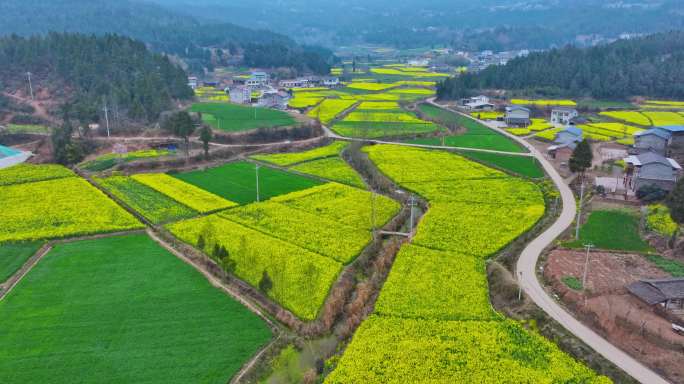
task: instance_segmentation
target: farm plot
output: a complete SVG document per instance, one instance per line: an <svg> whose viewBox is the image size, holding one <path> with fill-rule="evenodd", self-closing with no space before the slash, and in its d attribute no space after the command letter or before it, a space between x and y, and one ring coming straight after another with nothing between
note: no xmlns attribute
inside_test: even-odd
<svg viewBox="0 0 684 384"><path fill-rule="evenodd" d="M348 226L370 230L375 227L382 227L399 212L400 205L392 199L370 193L356 188L352 188L336 183L328 183L324 185L272 198L272 201L313 214L321 215L335 221ZM374 210L370 207L376 206ZM375 210L375 216L372 215Z"/></svg>
<svg viewBox="0 0 684 384"><path fill-rule="evenodd" d="M597 377L592 371L565 355L553 344L537 334L527 331L513 321L448 321L409 319L371 315L359 328L336 369L326 379L325 384L360 383L377 384L381 383L390 384L425 382L446 383L565 383L606 384L612 382L604 377Z"/></svg>
<svg viewBox="0 0 684 384"><path fill-rule="evenodd" d="M345 264L355 258L372 239L371 233L363 228L356 228L340 224L323 216L310 213L293 208L274 202L264 202L249 205L220 213L219 216L279 239Z"/></svg>
<svg viewBox="0 0 684 384"><path fill-rule="evenodd" d="M684 117L680 114L674 112L658 111L646 111L641 113L653 122L653 126L663 126L684 125Z"/></svg>
<svg viewBox="0 0 684 384"><path fill-rule="evenodd" d="M319 177L325 179L342 183L360 188L367 188L363 180L356 171L352 168L342 159L338 157L332 157L303 163L289 168L290 170Z"/></svg>
<svg viewBox="0 0 684 384"><path fill-rule="evenodd" d="M447 136L444 140L446 146L497 150L511 152L524 152L524 149L511 140L476 121L452 112L427 104L422 104L418 107L422 113L431 120L447 125L456 125L465 128L466 132L462 134L458 135ZM429 145L441 145L441 138L422 138L410 141L411 143Z"/></svg>
<svg viewBox="0 0 684 384"><path fill-rule="evenodd" d="M165 195L129 177L117 176L106 178L95 178L96 182L111 193L147 219L156 224L188 218L197 215L197 212Z"/></svg>
<svg viewBox="0 0 684 384"><path fill-rule="evenodd" d="M354 100L332 99L326 99L306 114L310 117L316 118L324 124L328 124L333 121L336 117L352 107L357 102Z"/></svg>
<svg viewBox="0 0 684 384"><path fill-rule="evenodd" d="M239 204L247 204L257 200L256 173L256 164L244 161L225 164L219 167L172 175L173 177ZM259 192L261 200L267 200L276 196L313 187L321 184L321 182L305 177L267 167L260 167L259 172Z"/></svg>
<svg viewBox="0 0 684 384"><path fill-rule="evenodd" d="M467 256L437 251L414 245L404 245L400 251L375 306L376 313L381 315L417 318L427 318L447 320L484 320L498 318L489 303L489 296L484 261Z"/></svg>
<svg viewBox="0 0 684 384"><path fill-rule="evenodd" d="M344 141L335 141L329 145L302 152L261 155L257 155L250 157L253 159L262 161L281 166L289 166L309 161L332 157L338 157L343 150L350 144Z"/></svg>
<svg viewBox="0 0 684 384"><path fill-rule="evenodd" d="M371 106L370 110L358 108L332 127L335 132L341 135L346 136L370 138L376 138L392 136L411 135L425 133L430 133L439 130L440 127L431 122L421 120L414 115L400 109L386 110L381 110L377 108L370 103L366 102L361 104L367 106Z"/></svg>
<svg viewBox="0 0 684 384"><path fill-rule="evenodd" d="M132 179L153 189L190 208L198 212L203 213L229 208L238 205L228 200L190 184L165 174L140 174L132 176Z"/></svg>
<svg viewBox="0 0 684 384"><path fill-rule="evenodd" d="M45 165L21 164L0 170L0 186L2 186L25 183L72 177L76 175L72 171L60 165L51 164Z"/></svg>
<svg viewBox="0 0 684 384"><path fill-rule="evenodd" d="M511 155L500 154L481 152L465 152L461 155L475 160L513 173L522 176L532 178L542 178L545 174L542 168L534 157L526 157Z"/></svg>
<svg viewBox="0 0 684 384"><path fill-rule="evenodd" d="M111 383L134 382L157 383L226 383L252 355L271 338L271 332L260 318L214 287L198 272L160 247L145 235L131 235L57 245L0 304L0 372L0 383Z"/></svg>
<svg viewBox="0 0 684 384"><path fill-rule="evenodd" d="M107 154L81 164L80 167L91 172L100 172L112 168L119 162L124 163L135 161L135 160L156 158L171 155L175 153L173 152L165 150L139 150L122 155L111 153L112 154Z"/></svg>
<svg viewBox="0 0 684 384"><path fill-rule="evenodd" d="M595 211L591 213L587 221L580 229L580 236L578 241L572 241L566 245L580 248L585 244L590 243L594 245L599 249L612 250L620 250L638 252L648 252L652 250L649 244L640 237L639 230L639 218L637 214L633 212L621 210L606 210L602 211Z"/></svg>
<svg viewBox="0 0 684 384"><path fill-rule="evenodd" d="M636 111L607 111L605 112L600 112L600 115L606 116L612 118L616 120L624 121L628 123L635 124L642 126L652 126L652 121L647 117L641 113Z"/></svg>
<svg viewBox="0 0 684 384"><path fill-rule="evenodd" d="M343 160L340 157L341 152L348 146L349 142L336 141L331 144L326 146L302 152L277 154L252 156L253 159L267 162L282 166L288 166L290 170L362 188L365 188L365 184L359 175Z"/></svg>
<svg viewBox="0 0 684 384"><path fill-rule="evenodd" d="M364 149L381 171L396 182L428 199L431 207L421 221L413 244L400 252L386 284L381 291L376 312L362 324L333 372L326 379L326 383L364 382L369 383L398 383L419 381L503 383L538 382L565 382L610 383L608 379L596 376L592 371L567 356L550 342L493 312L488 300L484 260L530 228L544 214L544 201L537 185L516 179L448 153L383 145L377 145Z"/></svg>
<svg viewBox="0 0 684 384"><path fill-rule="evenodd" d="M371 193L334 183L277 197L267 202L249 205L202 218L175 223L168 226L172 233L187 243L196 245L202 235L205 252L210 253L216 243L225 246L236 263L235 274L254 286L258 286L265 272L273 282L273 287L265 293L301 318L309 320L314 319L325 299L332 284L345 264L355 258L371 239L372 218L369 217L373 201ZM377 225L381 225L399 212L399 204L385 197L377 197L375 201Z"/></svg>
<svg viewBox="0 0 684 384"><path fill-rule="evenodd" d="M4 206L0 213L0 243L7 242L56 238L135 229L144 227L135 218L116 204L101 192L84 180L76 177L65 178L0 187L0 200Z"/></svg>
<svg viewBox="0 0 684 384"><path fill-rule="evenodd" d="M234 132L245 131L260 128L268 128L294 126L295 122L294 118L285 112L266 108L250 107L235 104L223 103L197 103L192 106L190 111L202 113L202 117L204 122L219 130L229 132Z"/></svg>
<svg viewBox="0 0 684 384"><path fill-rule="evenodd" d="M395 84L378 83L370 82L353 82L347 86L347 88L360 90L371 91L381 91L397 87L399 85Z"/></svg>
<svg viewBox="0 0 684 384"><path fill-rule="evenodd" d="M25 262L38 251L38 250L44 243L40 241L33 241L35 242L12 243L0 244L0 283L4 282L20 269Z"/></svg>

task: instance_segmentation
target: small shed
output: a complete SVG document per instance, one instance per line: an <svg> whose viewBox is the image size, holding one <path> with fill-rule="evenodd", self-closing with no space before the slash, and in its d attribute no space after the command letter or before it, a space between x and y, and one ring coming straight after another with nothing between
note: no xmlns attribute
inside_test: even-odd
<svg viewBox="0 0 684 384"><path fill-rule="evenodd" d="M666 279L641 280L631 284L626 287L629 292L650 306L656 306L668 312L678 315L684 315L684 278L670 278Z"/></svg>

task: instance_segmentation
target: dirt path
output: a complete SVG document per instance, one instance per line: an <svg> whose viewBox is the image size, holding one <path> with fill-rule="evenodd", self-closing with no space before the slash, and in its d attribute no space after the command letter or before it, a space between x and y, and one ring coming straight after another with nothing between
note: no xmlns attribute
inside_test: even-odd
<svg viewBox="0 0 684 384"><path fill-rule="evenodd" d="M35 111L33 115L37 116L46 121L55 123L53 122L57 121L51 116L43 102L40 100L34 100L6 92L2 92L3 95L23 104L29 105L34 108ZM52 104L50 101L48 104Z"/></svg>

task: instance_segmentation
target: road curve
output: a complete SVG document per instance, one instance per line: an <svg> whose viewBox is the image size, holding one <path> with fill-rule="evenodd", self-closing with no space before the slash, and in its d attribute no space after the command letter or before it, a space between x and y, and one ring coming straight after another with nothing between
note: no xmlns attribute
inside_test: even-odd
<svg viewBox="0 0 684 384"><path fill-rule="evenodd" d="M549 228L528 244L519 257L516 268L519 281L526 294L544 311L582 341L615 365L643 384L669 384L665 379L623 351L583 324L556 302L543 288L538 279L535 271L538 260L545 248L551 244L573 223L576 213L576 204L574 194L549 161L533 146L527 142L491 124L485 124L490 128L514 140L527 148L534 157L538 160L557 187L562 197L563 209L559 219ZM451 110L434 102L434 98L427 101L438 107Z"/></svg>

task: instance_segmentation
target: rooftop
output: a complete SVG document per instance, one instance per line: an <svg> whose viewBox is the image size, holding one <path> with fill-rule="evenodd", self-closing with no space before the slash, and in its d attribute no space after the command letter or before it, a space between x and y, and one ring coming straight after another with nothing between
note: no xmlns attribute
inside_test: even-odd
<svg viewBox="0 0 684 384"><path fill-rule="evenodd" d="M626 287L628 291L647 303L652 305L669 300L684 299L684 278L669 278L671 279L642 280L631 284Z"/></svg>
<svg viewBox="0 0 684 384"><path fill-rule="evenodd" d="M625 160L626 163L632 164L635 166L641 166L656 163L670 166L675 169L682 169L681 167L674 159L668 158L654 152L649 151L636 156L628 156Z"/></svg>
<svg viewBox="0 0 684 384"><path fill-rule="evenodd" d="M671 125L667 126L661 126L656 128L660 128L672 133L675 132L684 132L684 126L680 125Z"/></svg>
<svg viewBox="0 0 684 384"><path fill-rule="evenodd" d="M581 130L580 128L573 126L569 126L560 132L564 132L569 133L575 136L581 137L583 134L582 128Z"/></svg>
<svg viewBox="0 0 684 384"><path fill-rule="evenodd" d="M658 127L654 128L652 128L647 130L636 133L634 136L638 137L650 135L654 135L662 138L666 140L667 140L671 137L671 133L670 132Z"/></svg>
<svg viewBox="0 0 684 384"><path fill-rule="evenodd" d="M506 111L514 111L518 110L528 112L529 114L530 110L530 109L523 107L513 105L515 106L508 106L506 107Z"/></svg>

